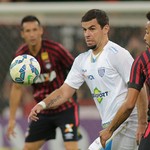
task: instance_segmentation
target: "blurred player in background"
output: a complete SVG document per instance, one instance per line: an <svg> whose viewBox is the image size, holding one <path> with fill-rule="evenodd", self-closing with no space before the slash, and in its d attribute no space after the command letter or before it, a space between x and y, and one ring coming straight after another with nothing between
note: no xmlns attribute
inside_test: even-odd
<svg viewBox="0 0 150 150"><path fill-rule="evenodd" d="M25 40L25 44L18 48L16 52L16 56L24 54L29 54L33 56L37 59L40 64L41 68L41 72L40 76L37 80L32 86L33 88L33 94L34 98L37 103L43 99L47 97L47 95L62 85L71 67L74 60L71 54L60 44L53 41L49 40L42 39L43 29L39 20L34 16L27 16L22 19L21 26L21 37ZM78 104L76 100L76 95L72 98L66 99L66 102L61 105L57 107L53 107L52 109L48 109L41 111L39 115L39 119L37 122L33 121L29 124L29 127L27 131L25 141L24 150L39 150L42 145L48 140L56 138L56 128L60 127L62 134L66 150L78 150L78 133L77 131L79 124ZM7 134L9 139L11 135L15 137L15 131L14 131L16 120L16 112L18 107L21 100L22 92L22 88L20 84L13 83L10 96L10 116L8 125Z"/></svg>
<svg viewBox="0 0 150 150"><path fill-rule="evenodd" d="M144 40L147 46L147 50L143 52L140 56L136 58L133 64L131 71L129 84L128 89L128 94L126 100L126 101L121 107L117 113L115 117L112 121L112 122L104 131L100 132L101 142L102 140L103 147L105 147L105 142L111 137L113 133L129 116L133 110L135 106L136 101L140 91L144 84L145 82L147 89L149 103L148 108L148 125L146 131L143 136L140 143L139 150L150 150L150 12L148 12L147 15L146 14L148 20L146 24L146 32L144 38ZM147 122L146 121L143 125L147 124Z"/></svg>
<svg viewBox="0 0 150 150"><path fill-rule="evenodd" d="M87 45L89 49L88 51L77 56L69 73L63 85L57 90L56 90L33 108L29 116L29 119L37 121L38 119L38 113L44 109L54 107L59 105L67 99L71 97L75 92L83 83L85 81L90 89L92 95L97 107L102 120L102 127L105 128L108 126L123 102L126 96L127 92L127 84L129 80L130 71L133 59L130 53L125 49L113 42L109 40L108 35L110 27L109 24L109 19L107 15L104 11L97 9L92 9L87 12L82 18L81 22L84 33L85 40ZM146 99L147 98L143 97L143 102L142 107L138 105L139 117L139 121L138 123L137 109L135 108L127 121L123 125L122 129L116 137L112 140L112 144L107 150L133 150L137 149L136 138L136 130L137 132L137 139L138 141L145 130L146 126L141 126L142 122L145 122L146 118L146 113L142 110L146 108ZM100 138L98 138L90 145L89 150L101 150ZM145 96L143 91L143 95Z"/></svg>

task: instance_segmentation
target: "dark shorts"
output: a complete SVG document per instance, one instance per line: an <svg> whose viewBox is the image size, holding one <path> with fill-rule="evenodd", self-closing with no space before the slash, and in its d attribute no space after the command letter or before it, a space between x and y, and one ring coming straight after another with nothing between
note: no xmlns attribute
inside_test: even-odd
<svg viewBox="0 0 150 150"><path fill-rule="evenodd" d="M40 140L46 140L55 139L56 137L56 129L58 126L61 130L64 142L65 141L77 141L79 136L78 135L78 131L79 119L78 110L77 106L75 107L73 107L59 113L52 115L39 114L39 120L35 122L36 121L33 121L31 122L27 131L25 141L28 142L32 142Z"/></svg>
<svg viewBox="0 0 150 150"><path fill-rule="evenodd" d="M144 135L141 140L138 150L150 150L150 123L149 121L148 126Z"/></svg>

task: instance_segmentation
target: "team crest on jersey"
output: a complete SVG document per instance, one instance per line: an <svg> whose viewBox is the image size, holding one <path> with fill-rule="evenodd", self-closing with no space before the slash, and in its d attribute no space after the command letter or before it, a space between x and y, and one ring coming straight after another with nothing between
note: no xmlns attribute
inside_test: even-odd
<svg viewBox="0 0 150 150"><path fill-rule="evenodd" d="M105 73L105 68L104 67L100 67L98 70L98 73L100 77L103 77Z"/></svg>
<svg viewBox="0 0 150 150"><path fill-rule="evenodd" d="M42 52L41 55L41 57L45 65L45 68L49 70L51 67L51 65L49 57L48 52Z"/></svg>
<svg viewBox="0 0 150 150"><path fill-rule="evenodd" d="M48 54L47 52L42 52L41 55L42 60L48 60L49 59Z"/></svg>

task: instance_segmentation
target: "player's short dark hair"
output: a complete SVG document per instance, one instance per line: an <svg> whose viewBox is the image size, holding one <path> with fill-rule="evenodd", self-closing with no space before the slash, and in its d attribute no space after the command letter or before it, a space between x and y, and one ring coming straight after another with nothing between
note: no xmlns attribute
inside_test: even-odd
<svg viewBox="0 0 150 150"><path fill-rule="evenodd" d="M83 17L82 16L81 22L85 22L90 21L93 19L96 19L99 24L102 28L106 25L108 24L109 26L109 18L106 13L105 11L97 9L92 9L88 11L87 11Z"/></svg>
<svg viewBox="0 0 150 150"><path fill-rule="evenodd" d="M146 15L147 18L150 22L150 13L149 11Z"/></svg>
<svg viewBox="0 0 150 150"><path fill-rule="evenodd" d="M31 15L27 15L29 16L26 16L22 19L21 24L21 28L22 26L25 22L31 22L34 21L32 22L37 21L40 26L41 24L39 20L36 16Z"/></svg>

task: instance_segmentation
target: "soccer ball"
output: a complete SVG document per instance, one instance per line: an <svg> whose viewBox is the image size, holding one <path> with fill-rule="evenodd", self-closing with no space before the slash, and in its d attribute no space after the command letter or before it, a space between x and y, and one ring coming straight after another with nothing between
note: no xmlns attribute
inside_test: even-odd
<svg viewBox="0 0 150 150"><path fill-rule="evenodd" d="M41 69L40 66L39 62L32 56L27 54L23 54L25 55L20 55L14 58L12 62L11 63L9 70L10 70L10 75L13 81L20 84L30 85L35 82L40 74Z"/></svg>

